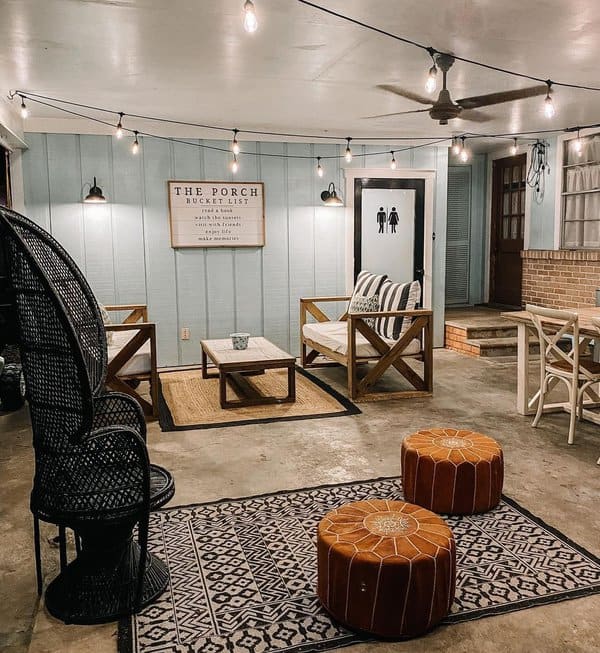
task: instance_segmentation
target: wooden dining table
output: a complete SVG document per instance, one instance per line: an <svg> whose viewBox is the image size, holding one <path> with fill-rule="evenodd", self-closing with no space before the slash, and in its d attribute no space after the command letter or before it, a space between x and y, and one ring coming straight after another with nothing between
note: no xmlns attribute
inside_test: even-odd
<svg viewBox="0 0 600 653"><path fill-rule="evenodd" d="M516 406L518 414L527 415L535 413L540 392L538 386L536 391L530 396L530 338L532 334L537 340L537 332L530 314L526 311L502 312L501 317L517 323L517 399ZM560 309L578 314L579 332L580 339L579 346L581 351L587 347L592 340L596 341L600 340L600 334L592 322L592 318L600 318L600 307L565 307ZM587 397L584 401L584 408L582 417L600 425L600 414L593 412L589 409L600 407L600 396L595 388L590 387L586 393ZM544 412L570 411L570 406L568 402L547 403L544 407ZM550 383L550 389L557 383ZM539 379L539 370L535 371Z"/></svg>

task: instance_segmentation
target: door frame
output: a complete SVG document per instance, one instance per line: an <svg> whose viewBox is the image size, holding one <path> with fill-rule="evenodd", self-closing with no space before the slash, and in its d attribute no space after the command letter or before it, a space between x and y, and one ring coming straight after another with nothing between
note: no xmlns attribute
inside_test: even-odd
<svg viewBox="0 0 600 653"><path fill-rule="evenodd" d="M369 179L411 179L424 181L424 198L423 263L422 302L424 308L432 308L433 243L434 239L433 223L434 215L434 194L436 175L436 170L410 169L402 169L394 171L378 168L344 168L346 205L345 209L346 235L345 260L345 269L346 291L350 293L354 285L354 265L355 227L354 223L355 199L354 191L356 178Z"/></svg>

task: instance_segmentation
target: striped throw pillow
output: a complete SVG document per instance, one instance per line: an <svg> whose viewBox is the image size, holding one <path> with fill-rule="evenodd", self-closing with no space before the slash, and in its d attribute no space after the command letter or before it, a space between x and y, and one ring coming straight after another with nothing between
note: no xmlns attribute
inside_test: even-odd
<svg viewBox="0 0 600 653"><path fill-rule="evenodd" d="M406 283L396 283L386 280L382 285L379 293L380 299L380 311L414 310L419 302L421 293L421 289L419 281L415 281ZM388 339L396 340L400 339L409 328L412 322L411 317L382 317L375 320L375 331L381 336Z"/></svg>
<svg viewBox="0 0 600 653"><path fill-rule="evenodd" d="M357 297L371 297L379 294L379 291L382 285L387 278L387 275L374 274L364 270L358 274L352 296L350 302L350 306Z"/></svg>

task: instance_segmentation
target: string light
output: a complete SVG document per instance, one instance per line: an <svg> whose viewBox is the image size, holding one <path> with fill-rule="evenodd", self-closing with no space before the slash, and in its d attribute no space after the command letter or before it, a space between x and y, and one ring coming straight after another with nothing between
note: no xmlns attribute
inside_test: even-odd
<svg viewBox="0 0 600 653"><path fill-rule="evenodd" d="M353 157L350 145L350 143L352 139L348 136L346 140L347 142L347 146L345 152L345 160L348 164L349 163L351 162Z"/></svg>
<svg viewBox="0 0 600 653"><path fill-rule="evenodd" d="M122 119L124 115L124 113L120 112L119 115L119 120L117 125L115 134L116 138L121 139L123 135Z"/></svg>
<svg viewBox="0 0 600 653"><path fill-rule="evenodd" d="M240 152L240 147L239 143L237 139L237 134L240 132L236 129L234 129L233 132L233 138L231 148L233 154L237 156Z"/></svg>
<svg viewBox="0 0 600 653"><path fill-rule="evenodd" d="M25 103L23 94L20 96L22 101L20 107L21 116L24 120L25 119L29 116L28 110Z"/></svg>
<svg viewBox="0 0 600 653"><path fill-rule="evenodd" d="M246 0L243 7L244 13L244 28L246 32L251 33L256 32L258 25L257 17L256 16L254 3L250 0Z"/></svg>
<svg viewBox="0 0 600 653"><path fill-rule="evenodd" d="M461 137L461 141L460 160L464 163L466 163L469 159L469 152L466 148L465 143L465 136Z"/></svg>
<svg viewBox="0 0 600 653"><path fill-rule="evenodd" d="M426 92L430 94L434 93L437 87L437 76L438 70L435 61L434 57L434 53L432 50L430 53L432 57L433 63L429 70L427 80L425 86Z"/></svg>
<svg viewBox="0 0 600 653"><path fill-rule="evenodd" d="M578 127L577 132L577 137L574 141L573 144L573 148L576 154L580 157L582 156L583 152L583 143L580 137L580 131Z"/></svg>
<svg viewBox="0 0 600 653"><path fill-rule="evenodd" d="M392 170L396 170L397 168L397 163L395 157L395 155L393 151L390 151L391 157L390 167Z"/></svg>
<svg viewBox="0 0 600 653"><path fill-rule="evenodd" d="M239 169L239 165L238 161L237 156L238 155L234 154L230 165L230 169L233 174L237 173Z"/></svg>
<svg viewBox="0 0 600 653"><path fill-rule="evenodd" d="M321 164L321 156L317 157L317 166L316 171L317 169L317 174L321 179L324 175L324 170Z"/></svg>
<svg viewBox="0 0 600 653"><path fill-rule="evenodd" d="M452 142L452 152L455 156L459 155L461 151L461 147L460 145L457 137L453 137Z"/></svg>
<svg viewBox="0 0 600 653"><path fill-rule="evenodd" d="M552 82L547 80L547 92L544 103L544 113L546 118L550 119L555 116L556 111L551 96L551 92Z"/></svg>
<svg viewBox="0 0 600 653"><path fill-rule="evenodd" d="M516 155L518 151L518 147L517 138L514 138L513 140L513 144L510 149L511 155L514 156Z"/></svg>
<svg viewBox="0 0 600 653"><path fill-rule="evenodd" d="M140 147L140 145L138 139L138 131L134 131L134 142L133 142L131 150L134 155L138 154Z"/></svg>

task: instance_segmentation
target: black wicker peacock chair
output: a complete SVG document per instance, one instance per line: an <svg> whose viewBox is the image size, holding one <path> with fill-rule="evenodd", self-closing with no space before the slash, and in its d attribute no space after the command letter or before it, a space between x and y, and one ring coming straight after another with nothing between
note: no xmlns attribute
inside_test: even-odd
<svg viewBox="0 0 600 653"><path fill-rule="evenodd" d="M136 611L159 595L169 582L165 564L147 551L149 512L165 504L174 494L174 481L167 471L149 462L145 441L146 431L143 413L135 400L126 394L104 392L107 363L106 337L99 309L90 287L69 255L47 232L19 214L2 208L0 212L0 238L5 244L10 281L15 293L22 362L31 416L35 457L35 473L30 505L34 518L38 589L41 593L41 564L39 534L39 519L74 531L81 544L76 559L65 567L46 589L46 605L50 613L68 623L102 623ZM137 523L139 544L132 537Z"/></svg>

